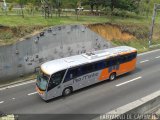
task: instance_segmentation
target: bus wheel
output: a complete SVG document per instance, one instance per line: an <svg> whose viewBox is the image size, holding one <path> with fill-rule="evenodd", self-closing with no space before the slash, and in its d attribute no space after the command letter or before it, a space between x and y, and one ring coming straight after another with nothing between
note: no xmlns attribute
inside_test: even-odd
<svg viewBox="0 0 160 120"><path fill-rule="evenodd" d="M70 87L66 88L63 90L63 96L66 96L72 93L72 88Z"/></svg>
<svg viewBox="0 0 160 120"><path fill-rule="evenodd" d="M116 73L112 73L109 78L110 81L111 79L111 81L116 79Z"/></svg>

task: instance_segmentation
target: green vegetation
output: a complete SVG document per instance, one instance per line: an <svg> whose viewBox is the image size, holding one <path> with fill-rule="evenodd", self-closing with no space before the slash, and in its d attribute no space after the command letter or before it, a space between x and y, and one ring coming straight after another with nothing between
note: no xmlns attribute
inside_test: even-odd
<svg viewBox="0 0 160 120"><path fill-rule="evenodd" d="M151 48L148 47L148 40L140 40L136 39L136 40L125 41L113 40L112 43L117 46L124 45L131 46L137 49L138 51L138 53L140 53L155 49L160 49L160 46L156 46ZM160 40L153 40L153 42L152 40L153 44L160 44Z"/></svg>
<svg viewBox="0 0 160 120"><path fill-rule="evenodd" d="M38 26L36 25L41 26L52 26L56 25L73 24L85 24L101 22L106 22L110 20L108 19L104 16L105 17L93 16L80 16L78 21L76 18L76 16L66 16L60 17L62 18L57 17L46 19L40 16L32 16L34 17L27 16L24 18L23 18L19 16L3 16L2 18L1 16L0 22L2 25L7 26L33 26L31 25Z"/></svg>
<svg viewBox="0 0 160 120"><path fill-rule="evenodd" d="M23 37L34 33L46 27L58 25L75 24L83 24L106 23L110 23L118 26L121 28L122 32L126 32L135 36L135 40L128 41L114 40L113 43L119 45L130 45L139 49L140 51L147 50L148 46L148 36L151 23L152 11L153 11L154 3L160 3L160 0L41 0L41 2L38 0L6 0L7 4L7 10L4 10L3 3L4 2L0 3L2 7L1 6L0 13L0 45L10 44L14 43ZM159 25L160 17L157 16L153 36L153 43L160 44ZM80 8L84 8L84 11L79 11L75 8ZM158 15L159 16L159 12Z"/></svg>
<svg viewBox="0 0 160 120"><path fill-rule="evenodd" d="M77 10L75 9L82 7L83 7L85 11L86 9L90 10L92 14L94 14L94 10L96 10L96 13L100 13L118 16L122 16L125 17L139 15L147 16L151 14L152 14L152 10L154 6L154 3L160 3L160 0L6 0L6 1L8 4L8 10L7 12L10 12L14 10L14 6L19 6L19 10L18 15L20 15L23 17L25 17L26 13L25 12L25 11L29 12L26 14L31 14L33 15L37 12L41 13L43 16L44 14L46 19L48 17L55 13L59 15L57 16L61 16L62 10L63 9L71 9L75 10L75 13L78 14ZM6 11L4 10L3 3L2 5L2 11L6 14Z"/></svg>
<svg viewBox="0 0 160 120"><path fill-rule="evenodd" d="M51 26L55 25L72 24L84 24L101 23L109 22L114 23L120 23L124 25L127 25L136 24L136 26L141 25L148 26L151 22L151 15L149 20L145 17L136 16L131 18L130 17L124 18L125 17L111 16L87 16L83 15L79 16L79 17L78 21L75 15L66 16L65 13L63 16L59 17L53 16L53 18L44 19L46 18L39 16L41 15L29 16L29 15L24 18L23 18L20 16L13 16L15 15L9 16L1 16L0 20L0 24L6 26L38 26L36 25L43 26ZM159 16L156 20L156 22L157 24L160 19Z"/></svg>
<svg viewBox="0 0 160 120"><path fill-rule="evenodd" d="M127 41L114 41L112 42L118 45L129 45L137 48L141 51L149 50L148 49L148 35L150 27L149 25L151 24L151 19L146 19L146 17L140 17L128 18L112 16L113 17L99 16L79 16L79 17L78 21L74 15L70 16L63 16L59 17L53 16L53 18L50 18L46 19L40 16L36 15L34 16L26 16L23 18L20 16L5 16L1 17L0 22L3 26L6 26L5 31L4 28L2 33L0 28L0 44L2 45L15 43L18 39L25 36L33 33L42 29L46 27L57 25L79 24L85 24L104 23L111 23L116 25L120 27L122 31L127 32L135 36L137 40ZM157 17L156 22L156 26L154 30L154 41L158 43L160 43L159 38L160 37L158 33L160 32L159 27L158 27L160 24L158 23L159 19L159 17Z"/></svg>

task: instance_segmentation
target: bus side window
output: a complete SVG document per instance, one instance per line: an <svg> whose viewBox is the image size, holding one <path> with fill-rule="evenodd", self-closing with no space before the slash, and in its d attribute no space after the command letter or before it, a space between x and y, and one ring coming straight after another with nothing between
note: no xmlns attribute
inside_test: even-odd
<svg viewBox="0 0 160 120"><path fill-rule="evenodd" d="M99 70L103 69L107 67L107 62L108 61L105 60L95 63L95 67L98 71Z"/></svg>
<svg viewBox="0 0 160 120"><path fill-rule="evenodd" d="M137 52L133 53L132 54L132 59L135 59L137 55Z"/></svg>
<svg viewBox="0 0 160 120"><path fill-rule="evenodd" d="M118 65L121 64L122 60L121 61L121 56L117 57L117 63Z"/></svg>
<svg viewBox="0 0 160 120"><path fill-rule="evenodd" d="M122 57L122 63L124 63L128 61L128 56L124 55Z"/></svg>
<svg viewBox="0 0 160 120"><path fill-rule="evenodd" d="M94 71L95 69L93 64L89 64L87 65L86 66L86 73L89 73Z"/></svg>
<svg viewBox="0 0 160 120"><path fill-rule="evenodd" d="M56 73L53 74L50 79L48 86L48 90L50 90L55 87L59 85L61 82L66 71L67 70L63 70L61 71L60 71Z"/></svg>
<svg viewBox="0 0 160 120"><path fill-rule="evenodd" d="M93 64L88 64L84 65L80 67L79 66L78 73L77 71L78 76L82 76L83 75L94 71L95 70Z"/></svg>
<svg viewBox="0 0 160 120"><path fill-rule="evenodd" d="M88 67L88 72L93 72L94 71L94 67L93 64L89 64Z"/></svg>
<svg viewBox="0 0 160 120"><path fill-rule="evenodd" d="M127 57L123 55L119 57L118 58L118 63L121 64L126 62L127 61Z"/></svg>
<svg viewBox="0 0 160 120"><path fill-rule="evenodd" d="M87 67L88 66L84 65L82 66L81 67L81 75L87 74L87 70L88 72L87 68Z"/></svg>
<svg viewBox="0 0 160 120"><path fill-rule="evenodd" d="M134 53L132 53L128 55L128 61L130 61L136 58L136 52Z"/></svg>
<svg viewBox="0 0 160 120"><path fill-rule="evenodd" d="M109 67L109 61L106 61L106 67Z"/></svg>
<svg viewBox="0 0 160 120"><path fill-rule="evenodd" d="M109 66L113 66L118 64L118 62L117 58L112 58L114 59L110 59L109 62Z"/></svg>
<svg viewBox="0 0 160 120"><path fill-rule="evenodd" d="M64 80L64 82L70 81L70 80L75 78L78 77L78 68L74 68L72 69L73 68L69 69Z"/></svg>
<svg viewBox="0 0 160 120"><path fill-rule="evenodd" d="M128 60L126 61L131 61L133 58L133 54L132 53L128 55L127 54Z"/></svg>
<svg viewBox="0 0 160 120"><path fill-rule="evenodd" d="M72 79L73 76L70 69L69 69L65 77L64 82L66 82Z"/></svg>

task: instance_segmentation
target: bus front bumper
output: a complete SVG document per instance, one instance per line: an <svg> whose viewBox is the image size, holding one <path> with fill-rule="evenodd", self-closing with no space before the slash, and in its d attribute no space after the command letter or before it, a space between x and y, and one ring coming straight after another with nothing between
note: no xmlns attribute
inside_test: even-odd
<svg viewBox="0 0 160 120"><path fill-rule="evenodd" d="M45 91L41 91L37 86L36 84L36 90L40 97L44 100L46 100L46 92Z"/></svg>

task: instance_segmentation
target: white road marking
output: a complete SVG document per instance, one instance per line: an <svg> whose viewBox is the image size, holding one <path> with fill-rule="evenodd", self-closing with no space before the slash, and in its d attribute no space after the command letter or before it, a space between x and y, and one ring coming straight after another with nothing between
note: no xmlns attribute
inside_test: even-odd
<svg viewBox="0 0 160 120"><path fill-rule="evenodd" d="M4 101L0 101L0 104L4 103Z"/></svg>
<svg viewBox="0 0 160 120"><path fill-rule="evenodd" d="M132 82L136 80L143 78L141 76L136 78L135 78L131 80L121 83L116 85L118 87L122 85L126 84L130 82Z"/></svg>
<svg viewBox="0 0 160 120"><path fill-rule="evenodd" d="M17 84L8 86L3 88L0 88L0 92L2 90L13 88L15 87L24 85L36 82L36 80L33 80L29 81L22 83Z"/></svg>
<svg viewBox="0 0 160 120"><path fill-rule="evenodd" d="M32 92L34 93L29 93L28 96L33 95L38 93L36 92Z"/></svg>
<svg viewBox="0 0 160 120"><path fill-rule="evenodd" d="M158 59L159 57L160 59L160 56L156 56L158 57L154 57Z"/></svg>
<svg viewBox="0 0 160 120"><path fill-rule="evenodd" d="M7 89L5 88L0 88L0 91L3 90Z"/></svg>
<svg viewBox="0 0 160 120"><path fill-rule="evenodd" d="M15 100L15 98L12 98L12 100Z"/></svg>
<svg viewBox="0 0 160 120"><path fill-rule="evenodd" d="M140 63L144 63L150 61L148 60L143 60L145 61L141 61Z"/></svg>

